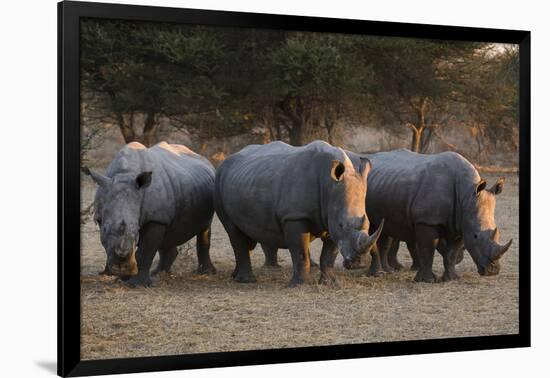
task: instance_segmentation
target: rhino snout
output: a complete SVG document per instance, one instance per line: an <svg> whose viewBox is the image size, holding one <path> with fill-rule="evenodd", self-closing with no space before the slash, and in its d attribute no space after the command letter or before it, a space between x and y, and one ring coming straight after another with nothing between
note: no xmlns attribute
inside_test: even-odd
<svg viewBox="0 0 550 378"><path fill-rule="evenodd" d="M135 256L136 252L135 243L133 247L128 250L123 251L117 250L113 253L108 253L108 260L107 264L109 268L114 275L119 275L132 276L137 274L138 272L136 257Z"/></svg>
<svg viewBox="0 0 550 378"><path fill-rule="evenodd" d="M497 261L493 262L491 262L485 266L479 266L478 269L478 273L482 276L491 276L498 275L500 271L500 263Z"/></svg>

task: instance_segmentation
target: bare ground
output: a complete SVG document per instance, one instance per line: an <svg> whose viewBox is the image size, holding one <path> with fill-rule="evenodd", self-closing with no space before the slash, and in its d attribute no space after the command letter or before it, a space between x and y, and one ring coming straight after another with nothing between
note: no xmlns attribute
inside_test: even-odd
<svg viewBox="0 0 550 378"><path fill-rule="evenodd" d="M211 255L218 272L215 276L202 276L195 274L196 264L194 249L177 257L172 273L159 277L151 288L128 289L111 277L98 276L97 272L103 269L105 254L100 242L97 228L91 220L82 226L81 277L82 316L81 331L81 359L98 359L308 346L518 333L518 179L516 174L507 174L505 188L497 202L496 219L503 240L514 239L511 249L503 258L500 276L480 278L468 253L456 270L462 277L458 282L427 284L413 282L414 273L409 271L373 278L365 276L365 270L344 271L339 258L336 264L340 284L338 288L312 284L293 289L285 288L290 278L291 263L288 251L279 251L281 269L263 268L263 254L258 246L252 256L253 266L258 282L254 284L239 284L232 281L230 275L234 267L234 257L227 237L218 219L214 220ZM83 178L83 207L93 199L94 187ZM398 255L406 267L410 266L410 259L403 244ZM439 276L443 271L442 258L437 253L434 270ZM321 242L316 241L311 244L314 258L318 262ZM484 174L491 186L498 176L493 174ZM318 278L318 269L313 269L312 276Z"/></svg>

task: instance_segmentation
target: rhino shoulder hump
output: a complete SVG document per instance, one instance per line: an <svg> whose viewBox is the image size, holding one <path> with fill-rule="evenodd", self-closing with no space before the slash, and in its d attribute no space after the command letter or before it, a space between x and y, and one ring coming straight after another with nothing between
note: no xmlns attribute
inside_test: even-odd
<svg viewBox="0 0 550 378"><path fill-rule="evenodd" d="M134 150L141 150L146 149L146 146L136 141L134 141L129 143L125 146L129 149Z"/></svg>

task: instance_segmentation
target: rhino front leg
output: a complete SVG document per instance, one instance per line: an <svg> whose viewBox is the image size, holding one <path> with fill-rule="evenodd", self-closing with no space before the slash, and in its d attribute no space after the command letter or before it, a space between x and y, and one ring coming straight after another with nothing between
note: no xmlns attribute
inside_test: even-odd
<svg viewBox="0 0 550 378"><path fill-rule="evenodd" d="M108 259L105 264L105 266L103 270L99 272L98 271L98 275L112 275L111 268L110 270L108 263Z"/></svg>
<svg viewBox="0 0 550 378"><path fill-rule="evenodd" d="M264 253L265 259L264 266L267 267L276 268L280 268L280 266L278 263L278 248L264 245L262 244L261 246Z"/></svg>
<svg viewBox="0 0 550 378"><path fill-rule="evenodd" d="M143 226L140 230L140 235L138 247L136 254L136 258L138 270L138 274L128 279L125 284L131 287L144 286L151 286L150 269L156 252L160 249L166 229L164 225L152 222Z"/></svg>
<svg viewBox="0 0 550 378"><path fill-rule="evenodd" d="M372 249L371 254L371 263L369 269L367 273L367 276L378 276L383 275L382 265L381 264L381 259L377 245Z"/></svg>
<svg viewBox="0 0 550 378"><path fill-rule="evenodd" d="M381 234L376 246L379 246L379 251L381 267L384 272L390 273L395 272L393 268L389 263L388 257L390 248L391 248L392 239L383 233Z"/></svg>
<svg viewBox="0 0 550 378"><path fill-rule="evenodd" d="M419 269L415 277L415 282L425 282L432 283L436 281L436 277L432 270L435 250L438 243L438 232L434 227L422 224L416 224L416 232L417 248L416 250L418 259L420 264Z"/></svg>
<svg viewBox="0 0 550 378"><path fill-rule="evenodd" d="M320 257L320 269L321 273L319 283L322 284L337 284L336 277L334 273L334 263L338 253L338 249L336 244L332 240L328 238L323 240L323 245Z"/></svg>
<svg viewBox="0 0 550 378"><path fill-rule="evenodd" d="M291 280L288 285L290 287L295 287L309 280L310 268L309 243L310 239L310 235L304 222L298 221L290 221L285 223L284 230L285 239L290 251L293 264L293 275Z"/></svg>
<svg viewBox="0 0 550 378"><path fill-rule="evenodd" d="M448 243L438 248L443 257L444 266L445 270L441 280L446 282L459 279L460 277L455 270L456 262L460 251L462 251L462 247L461 243Z"/></svg>
<svg viewBox="0 0 550 378"><path fill-rule="evenodd" d="M465 249L463 245L461 245L461 246L458 250L456 256L455 264L459 264L463 261L464 255L464 251Z"/></svg>
<svg viewBox="0 0 550 378"><path fill-rule="evenodd" d="M391 267L396 271L400 271L403 270L404 266L399 262L397 256L399 248L400 242L398 239L392 238L391 240L391 244L388 251L388 262Z"/></svg>
<svg viewBox="0 0 550 378"><path fill-rule="evenodd" d="M163 248L159 249L159 262L156 268L153 270L152 275L156 275L162 272L169 272L178 254L177 247L173 247L169 248Z"/></svg>
<svg viewBox="0 0 550 378"><path fill-rule="evenodd" d="M196 247L198 262L198 267L197 272L200 274L215 274L216 270L214 266L211 261L209 253L211 237L210 226L208 228L200 232L196 237Z"/></svg>

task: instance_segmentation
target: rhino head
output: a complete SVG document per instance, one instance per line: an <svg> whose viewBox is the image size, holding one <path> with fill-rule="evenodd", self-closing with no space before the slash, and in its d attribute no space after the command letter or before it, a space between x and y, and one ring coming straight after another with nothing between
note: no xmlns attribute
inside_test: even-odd
<svg viewBox="0 0 550 378"><path fill-rule="evenodd" d="M101 191L100 206L96 206L96 213L94 217L100 229L100 236L101 242L107 254L107 264L113 274L128 275L136 275L138 270L135 256L137 244L139 240L139 226L144 189L150 185L152 177L152 172L144 172L137 175L133 174L120 174L110 178L84 167L83 172L90 175Z"/></svg>
<svg viewBox="0 0 550 378"><path fill-rule="evenodd" d="M329 190L328 213L328 223L329 233L333 241L336 242L344 259L344 263L349 263L358 255L368 253L375 244L383 228L383 221L373 235L368 235L369 223L365 208L365 201L367 190L367 177L371 167L370 161L362 157L359 169L357 172L347 155L343 152L344 157L343 161L333 160L331 164L330 173L331 181Z"/></svg>
<svg viewBox="0 0 550 378"><path fill-rule="evenodd" d="M496 202L496 196L501 193L503 189L504 179L500 178L491 189L486 189L486 181L482 179L477 183L473 192L470 196L463 211L463 232L464 244L477 266L479 275L495 275L499 273L500 269L500 259L509 248L513 240L503 245L499 244L499 232L494 219L494 214Z"/></svg>

